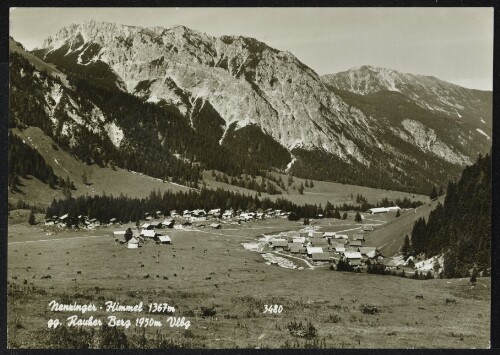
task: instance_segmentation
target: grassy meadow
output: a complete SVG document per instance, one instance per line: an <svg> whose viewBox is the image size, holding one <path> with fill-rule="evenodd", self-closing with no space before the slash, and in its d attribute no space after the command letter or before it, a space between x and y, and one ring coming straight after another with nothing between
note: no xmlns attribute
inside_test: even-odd
<svg viewBox="0 0 500 355"><path fill-rule="evenodd" d="M131 319L146 316L162 322L162 327L115 329L126 337L129 347L250 348L415 348L487 348L489 344L490 300L490 278L480 278L476 287L471 289L467 279L453 279L413 280L399 277L330 271L327 265L309 269L288 269L266 264L260 253L246 250L240 243L254 242L262 235L303 228L300 223L279 219L224 226L220 231L207 228L196 231L170 229L165 231L172 239L172 245L158 245L150 241L139 249L127 249L125 245L115 243L112 232L123 227L108 226L92 231L61 231L50 235L39 226L29 226L11 212L12 216L8 234L8 348L86 347L95 344L98 332L86 327L80 332L76 328L48 329L47 322L51 317L63 320L74 313L86 319L91 315L105 321L108 314L101 310L83 315L76 312L51 312L47 304L51 301L86 304L92 302L101 307L109 300L131 305L141 302L163 302L175 306L174 316L184 317L192 323L189 329L168 326L166 314L114 313L120 318ZM360 228L351 215L347 221L325 219L316 224L320 231L335 230L351 235ZM263 313L265 305L283 305L283 311L278 314ZM456 303L446 303L446 298L454 299ZM373 233L384 229L382 224Z"/></svg>

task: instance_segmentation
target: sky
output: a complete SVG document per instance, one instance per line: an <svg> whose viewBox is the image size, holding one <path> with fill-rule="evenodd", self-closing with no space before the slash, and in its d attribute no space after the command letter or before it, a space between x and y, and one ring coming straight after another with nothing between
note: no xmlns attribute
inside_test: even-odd
<svg viewBox="0 0 500 355"><path fill-rule="evenodd" d="M215 36L228 35L241 35L255 38L277 49L289 51L320 75L339 72L363 65L370 65L389 68L408 73L430 75L465 87L486 90L492 90L493 68L493 8L377 8L10 8L10 35L30 50L42 44L44 39L55 34L64 26L92 19L144 27L162 26L166 28L181 25Z"/></svg>

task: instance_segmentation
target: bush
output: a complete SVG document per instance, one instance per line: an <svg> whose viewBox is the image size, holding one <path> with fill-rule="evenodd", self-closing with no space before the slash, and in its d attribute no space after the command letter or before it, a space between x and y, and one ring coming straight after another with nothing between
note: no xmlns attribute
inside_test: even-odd
<svg viewBox="0 0 500 355"><path fill-rule="evenodd" d="M378 307L371 305L362 305L361 304L360 309L363 314L371 315L375 315L379 314L379 310Z"/></svg>
<svg viewBox="0 0 500 355"><path fill-rule="evenodd" d="M304 326L302 322L298 322L294 321L292 321L287 324L287 328L289 331L291 335L308 339L311 339L317 336L317 330L314 326L310 321L305 325Z"/></svg>
<svg viewBox="0 0 500 355"><path fill-rule="evenodd" d="M333 323L339 323L341 321L341 317L335 314L330 314L328 318L328 322Z"/></svg>
<svg viewBox="0 0 500 355"><path fill-rule="evenodd" d="M374 274L376 274L385 275L389 273L386 270L386 266L380 263L376 263L374 264L369 264L367 268L367 273Z"/></svg>
<svg viewBox="0 0 500 355"><path fill-rule="evenodd" d="M211 317L215 317L217 312L216 311L215 307L201 307L202 317L205 318Z"/></svg>
<svg viewBox="0 0 500 355"><path fill-rule="evenodd" d="M347 262L343 259L340 259L338 263L337 262L337 266L336 270L339 271L345 271L350 272L354 271L354 268Z"/></svg>

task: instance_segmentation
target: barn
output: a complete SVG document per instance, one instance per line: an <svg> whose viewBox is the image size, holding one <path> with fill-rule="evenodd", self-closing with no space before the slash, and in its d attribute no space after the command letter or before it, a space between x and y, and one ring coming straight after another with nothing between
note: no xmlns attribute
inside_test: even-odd
<svg viewBox="0 0 500 355"><path fill-rule="evenodd" d="M318 262L326 262L330 261L330 254L328 253L312 253L311 257L313 261Z"/></svg>
<svg viewBox="0 0 500 355"><path fill-rule="evenodd" d="M372 208L367 211L368 213L373 214L384 213L391 212L395 212L401 210L401 208L397 206L393 206L389 207L382 207Z"/></svg>
<svg viewBox="0 0 500 355"><path fill-rule="evenodd" d="M287 240L283 239L275 239L270 242L271 246L273 249L274 250L283 250L288 247L288 243Z"/></svg>
<svg viewBox="0 0 500 355"><path fill-rule="evenodd" d="M334 232L324 232L323 235L324 238L335 238L336 233Z"/></svg>
<svg viewBox="0 0 500 355"><path fill-rule="evenodd" d="M139 246L139 240L137 238L133 237L128 241L127 246L127 248L132 249L137 249Z"/></svg>
<svg viewBox="0 0 500 355"><path fill-rule="evenodd" d="M323 253L324 252L322 247L314 247L309 246L306 250L308 256L311 257L312 257L312 254L321 253Z"/></svg>
<svg viewBox="0 0 500 355"><path fill-rule="evenodd" d="M360 240L353 240L349 242L349 246L354 247L361 247L362 245L362 241Z"/></svg>
<svg viewBox="0 0 500 355"><path fill-rule="evenodd" d="M155 238L158 244L171 244L171 238L168 236L160 235Z"/></svg>
<svg viewBox="0 0 500 355"><path fill-rule="evenodd" d="M353 240L359 240L364 241L365 239L363 234L354 234L353 236Z"/></svg>
<svg viewBox="0 0 500 355"><path fill-rule="evenodd" d="M141 236L149 238L155 238L158 234L153 230L142 230L140 234Z"/></svg>
<svg viewBox="0 0 500 355"><path fill-rule="evenodd" d="M175 221L170 219L171 220L165 220L162 222L162 226L165 228L173 228L173 227L175 223Z"/></svg>
<svg viewBox="0 0 500 355"><path fill-rule="evenodd" d="M314 247L319 246L323 247L324 246L328 246L329 244L327 239L319 238L311 238L310 241L312 246Z"/></svg>

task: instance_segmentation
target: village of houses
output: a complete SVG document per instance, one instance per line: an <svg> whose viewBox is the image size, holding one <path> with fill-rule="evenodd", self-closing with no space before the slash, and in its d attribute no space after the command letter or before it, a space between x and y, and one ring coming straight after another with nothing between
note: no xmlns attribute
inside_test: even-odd
<svg viewBox="0 0 500 355"><path fill-rule="evenodd" d="M319 214L316 219L312 219L310 225L305 225L301 222L287 222L293 225L294 230L267 235L263 233L256 243L241 243L246 250L257 252L261 254L268 264L293 269L304 269L304 264L311 269L329 264L332 269L342 260L356 270L362 271L366 269L366 262L382 262L390 268L398 265L385 258L376 247L364 245L366 240L377 224L361 224L357 232L349 236L341 231L334 232L330 231L321 232L318 222L324 217ZM115 243L123 244L130 249L137 249L151 243L160 244L172 244L172 239L168 231L172 229L187 231L199 231L206 228L215 230L231 228L235 226L259 221L278 218L287 220L290 213L283 211L270 209L256 212L213 209L208 212L202 209L196 209L191 211L187 210L180 212L174 210L167 214L160 211L145 214L144 221L128 227L115 218L111 218L107 223L81 215L73 217L67 214L46 219L45 226L50 228L63 229L77 227L90 230L103 227L110 227L114 229L113 234ZM367 210L368 215L398 211L399 207L383 207ZM115 227L122 227L118 231Z"/></svg>

